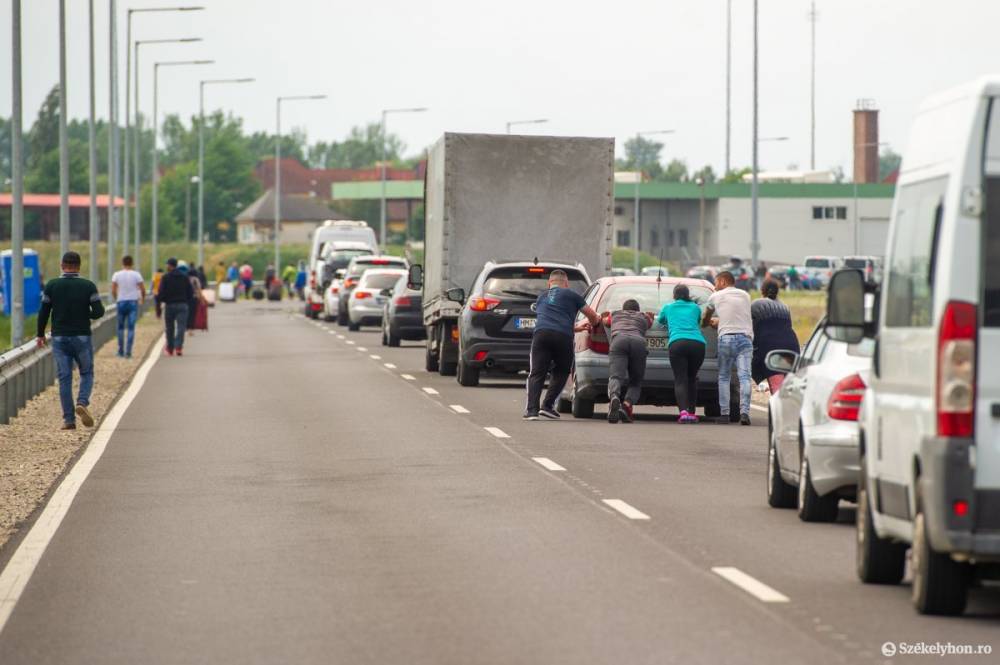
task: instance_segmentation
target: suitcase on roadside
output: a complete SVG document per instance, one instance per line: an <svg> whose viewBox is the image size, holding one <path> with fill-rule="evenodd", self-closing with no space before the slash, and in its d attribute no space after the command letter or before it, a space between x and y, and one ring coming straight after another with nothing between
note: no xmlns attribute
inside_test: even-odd
<svg viewBox="0 0 1000 665"><path fill-rule="evenodd" d="M254 300L263 300L265 297L265 293L263 288L259 286L255 286L252 290L251 295Z"/></svg>
<svg viewBox="0 0 1000 665"><path fill-rule="evenodd" d="M282 298L282 293L283 285L279 280L274 280L268 288L267 299L270 301L280 301Z"/></svg>
<svg viewBox="0 0 1000 665"><path fill-rule="evenodd" d="M217 287L218 295L218 299L221 301L231 302L236 300L236 291L234 283L230 282L220 282Z"/></svg>
<svg viewBox="0 0 1000 665"><path fill-rule="evenodd" d="M198 300L194 321L193 330L201 330L208 331L208 308L206 304Z"/></svg>

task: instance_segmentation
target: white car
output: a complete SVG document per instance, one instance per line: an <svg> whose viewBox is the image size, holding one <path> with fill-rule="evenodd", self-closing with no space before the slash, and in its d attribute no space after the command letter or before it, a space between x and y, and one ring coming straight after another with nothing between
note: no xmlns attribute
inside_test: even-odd
<svg viewBox="0 0 1000 665"><path fill-rule="evenodd" d="M807 256L799 271L818 281L819 285L824 288L828 285L833 273L843 267L843 262L841 258L836 256Z"/></svg>
<svg viewBox="0 0 1000 665"><path fill-rule="evenodd" d="M828 307L828 333L848 341L868 337L876 340L872 370L860 417L861 484L858 491L856 573L866 583L897 584L904 578L907 548L912 549L912 600L919 613L956 615L964 611L969 586L1000 577L1000 269L1000 92L1000 77L992 77L937 95L926 102L915 117L908 148L904 151L890 225L883 282L879 288L867 283L859 270L840 271L831 280ZM878 294L878 318L865 316L864 300Z"/></svg>
<svg viewBox="0 0 1000 665"><path fill-rule="evenodd" d="M361 277L357 285L348 295L349 300L347 305L349 321L348 326L350 330L357 331L363 326L382 325L383 306L389 297L389 293L400 277L408 274L406 269L368 269Z"/></svg>
<svg viewBox="0 0 1000 665"><path fill-rule="evenodd" d="M772 351L765 360L770 370L786 374L781 387L769 400L769 431L767 496L768 504L775 508L796 507L802 521L832 522L837 519L839 499L854 500L859 469L857 419L874 345L870 339L852 345L829 338L821 321L800 354L793 351Z"/></svg>
<svg viewBox="0 0 1000 665"><path fill-rule="evenodd" d="M343 280L346 269L338 269L334 273L330 282L323 295L323 318L327 321L335 321L337 317L340 295L343 285Z"/></svg>

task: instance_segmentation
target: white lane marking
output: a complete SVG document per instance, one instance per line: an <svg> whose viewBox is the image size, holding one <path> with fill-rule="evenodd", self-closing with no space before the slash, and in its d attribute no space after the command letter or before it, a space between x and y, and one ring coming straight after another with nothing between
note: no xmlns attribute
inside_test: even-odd
<svg viewBox="0 0 1000 665"><path fill-rule="evenodd" d="M430 395L438 395L439 393L437 390L431 387L422 387L422 390L426 393Z"/></svg>
<svg viewBox="0 0 1000 665"><path fill-rule="evenodd" d="M380 355L372 354L370 356L371 359L376 360L381 360L381 356Z"/></svg>
<svg viewBox="0 0 1000 665"><path fill-rule="evenodd" d="M346 343L349 345L355 345L355 342L351 340L348 340Z"/></svg>
<svg viewBox="0 0 1000 665"><path fill-rule="evenodd" d="M789 598L776 590L735 567L713 567L712 571L744 591L752 595L762 602L775 603L789 602Z"/></svg>
<svg viewBox="0 0 1000 665"><path fill-rule="evenodd" d="M766 407L755 404L751 404L751 408L758 411L765 413L768 413L769 409Z"/></svg>
<svg viewBox="0 0 1000 665"><path fill-rule="evenodd" d="M53 493L45 508L0 574L0 631L2 631L51 540L68 512L80 488L103 454L121 419L143 386L153 366L162 354L166 340L161 336L121 397L110 411L104 416L84 452Z"/></svg>
<svg viewBox="0 0 1000 665"><path fill-rule="evenodd" d="M410 381L414 381L415 377L409 374L401 374L400 376L404 379Z"/></svg>
<svg viewBox="0 0 1000 665"><path fill-rule="evenodd" d="M336 335L335 331L331 330L328 330L328 334L335 335Z"/></svg>
<svg viewBox="0 0 1000 665"><path fill-rule="evenodd" d="M360 352L367 352L368 349L365 347L360 347L360 346L356 349Z"/></svg>
<svg viewBox="0 0 1000 665"><path fill-rule="evenodd" d="M550 471L566 471L566 469L557 463L548 458L542 457L534 457L531 459L540 465L544 468Z"/></svg>
<svg viewBox="0 0 1000 665"><path fill-rule="evenodd" d="M458 405L452 404L454 405L450 405L450 408L457 413L462 414L467 414L471 412L462 405Z"/></svg>
<svg viewBox="0 0 1000 665"><path fill-rule="evenodd" d="M341 334L338 333L336 336L337 336L337 338L342 340L345 339L345 336Z"/></svg>
<svg viewBox="0 0 1000 665"><path fill-rule="evenodd" d="M501 439L506 439L511 437L499 428L495 427L484 427L485 430L495 437Z"/></svg>
<svg viewBox="0 0 1000 665"><path fill-rule="evenodd" d="M624 501L619 499L606 499L602 502L630 519L637 520L649 520L650 517Z"/></svg>
<svg viewBox="0 0 1000 665"><path fill-rule="evenodd" d="M397 366L395 364L386 362L388 363L384 363L384 366L389 369L396 369Z"/></svg>

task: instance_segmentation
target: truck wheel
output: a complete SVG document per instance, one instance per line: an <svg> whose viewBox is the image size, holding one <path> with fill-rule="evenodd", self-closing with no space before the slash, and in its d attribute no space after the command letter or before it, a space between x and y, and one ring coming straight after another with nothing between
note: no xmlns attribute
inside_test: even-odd
<svg viewBox="0 0 1000 665"><path fill-rule="evenodd" d="M392 347L400 347L401 338L393 335L392 336L391 332L387 332L387 346Z"/></svg>
<svg viewBox="0 0 1000 665"><path fill-rule="evenodd" d="M780 462L778 458L777 448L775 439L776 435L769 423L769 438L767 472L767 500L770 507L777 508L790 508L795 506L795 488L784 480L781 475Z"/></svg>
<svg viewBox="0 0 1000 665"><path fill-rule="evenodd" d="M349 319L348 323L348 327L349 331L356 332L360 330L361 326L360 324L352 322Z"/></svg>
<svg viewBox="0 0 1000 665"><path fill-rule="evenodd" d="M337 320L337 324L341 326L346 326L350 323L348 314L346 312L342 312L338 310Z"/></svg>
<svg viewBox="0 0 1000 665"><path fill-rule="evenodd" d="M930 544L926 527L926 518L922 508L918 508L914 526L912 549L913 580L912 589L912 602L920 614L943 615L959 615L964 611L971 574L970 564L956 562L946 553L936 552Z"/></svg>
<svg viewBox="0 0 1000 665"><path fill-rule="evenodd" d="M446 358L445 349L445 342L446 336L450 335L450 331L447 325L443 323L438 327L439 350L438 363L438 371L441 376L455 376L457 372L457 360L451 360Z"/></svg>
<svg viewBox="0 0 1000 665"><path fill-rule="evenodd" d="M457 373L457 362L449 362L439 361L439 374L442 376L455 376Z"/></svg>
<svg viewBox="0 0 1000 665"><path fill-rule="evenodd" d="M839 499L836 494L832 493L824 497L817 494L813 486L807 457L803 453L800 468L797 502L798 515L801 520L807 522L833 522L837 520Z"/></svg>
<svg viewBox="0 0 1000 665"><path fill-rule="evenodd" d="M863 456L861 462L861 477L857 493L856 526L856 569L858 576L865 584L899 584L904 576L906 547L903 545L878 536L874 529L869 496L866 486L867 482Z"/></svg>
<svg viewBox="0 0 1000 665"><path fill-rule="evenodd" d="M593 400L585 400L574 393L571 403L571 412L574 418L585 419L591 419L594 414L595 404Z"/></svg>
<svg viewBox="0 0 1000 665"><path fill-rule="evenodd" d="M467 363L460 359L457 368L457 380L460 385L467 387L474 387L479 385L480 375L480 369L469 366Z"/></svg>
<svg viewBox="0 0 1000 665"><path fill-rule="evenodd" d="M572 411L572 401L564 398L563 397L559 397L556 404L557 412L564 414L570 414Z"/></svg>
<svg viewBox="0 0 1000 665"><path fill-rule="evenodd" d="M437 372L439 368L438 357L432 353L431 348L432 339L429 335L426 345L425 343L425 370L428 372Z"/></svg>

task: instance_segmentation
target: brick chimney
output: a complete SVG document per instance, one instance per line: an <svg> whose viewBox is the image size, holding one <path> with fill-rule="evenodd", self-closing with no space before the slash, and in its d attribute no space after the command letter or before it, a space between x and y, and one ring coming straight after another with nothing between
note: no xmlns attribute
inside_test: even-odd
<svg viewBox="0 0 1000 665"><path fill-rule="evenodd" d="M854 167L853 178L855 183L875 183L879 182L878 129L878 111L874 106L874 101L869 99L862 99L857 102L857 107L853 112Z"/></svg>

